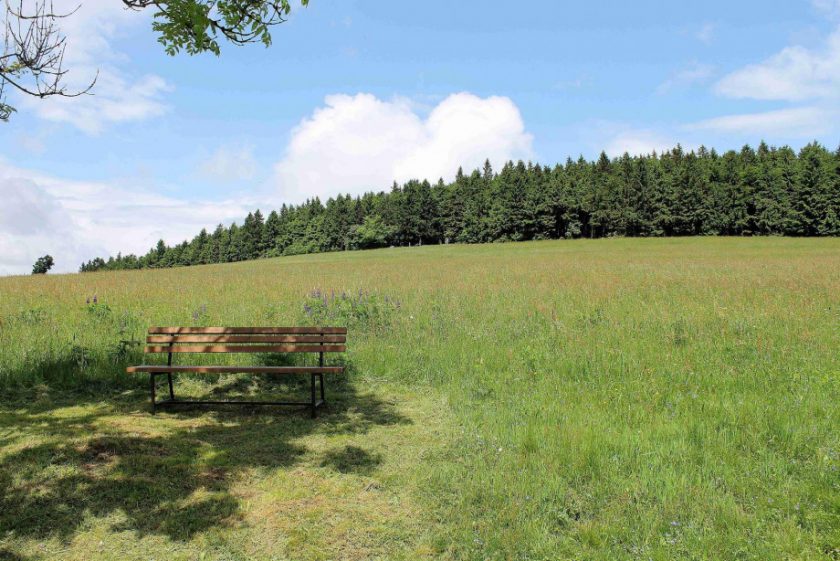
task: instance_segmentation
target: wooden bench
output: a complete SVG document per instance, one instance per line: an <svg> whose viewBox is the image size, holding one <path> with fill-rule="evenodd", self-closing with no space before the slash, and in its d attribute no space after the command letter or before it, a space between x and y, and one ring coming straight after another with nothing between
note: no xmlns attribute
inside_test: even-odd
<svg viewBox="0 0 840 561"><path fill-rule="evenodd" d="M325 403L324 374L344 372L344 366L325 366L325 353L345 352L347 328L342 327L149 327L144 353L168 354L167 365L140 365L126 368L128 373L148 373L150 377L151 406L153 415L158 406L185 404L217 405L222 404L263 405L302 405L311 408L312 418L316 416L318 408ZM172 375L184 372L190 373L311 374L310 400L301 402L257 401L211 401L181 400L175 398ZM173 355L181 353L318 353L318 366L218 366L173 364ZM157 402L155 397L156 377L166 375L168 381L169 399ZM320 391L316 393L316 379L320 386Z"/></svg>

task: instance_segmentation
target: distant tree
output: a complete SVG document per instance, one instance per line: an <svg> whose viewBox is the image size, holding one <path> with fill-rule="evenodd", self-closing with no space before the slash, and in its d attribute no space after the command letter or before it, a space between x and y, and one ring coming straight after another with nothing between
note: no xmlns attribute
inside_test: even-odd
<svg viewBox="0 0 840 561"><path fill-rule="evenodd" d="M258 209L257 211L248 214L242 226L238 231L239 235L239 246L242 260L256 259L264 255L265 247L264 241L265 237L265 229L263 215Z"/></svg>
<svg viewBox="0 0 840 561"><path fill-rule="evenodd" d="M105 260L97 258L82 265L81 271L177 266L198 263L235 261L261 257L399 245L447 242L478 243L498 241L615 236L739 235L794 235L825 236L840 235L840 150L831 152L814 142L797 153L788 147L777 148L761 143L756 151L749 147L720 155L703 147L688 151L679 146L667 152L633 157L628 154L612 159L603 152L596 161L570 159L551 168L532 163L506 162L498 175L488 163L466 175L460 168L453 183L410 180L401 186L395 182L389 192L368 192L361 196L339 195L323 204L317 197L298 205L283 205L264 221L259 210L248 214L243 225L219 226L211 236L204 230L190 242L168 248L162 240L141 259L130 253Z"/></svg>
<svg viewBox="0 0 840 561"><path fill-rule="evenodd" d="M81 265L79 272L93 272L105 269L107 265L106 261L102 257L97 257Z"/></svg>
<svg viewBox="0 0 840 561"><path fill-rule="evenodd" d="M485 163L483 174L476 170L469 176L464 176L461 167L451 190L450 199L456 199L463 200L462 204L455 200L449 202L457 208L453 211L454 217L454 226L449 230L454 236L454 240L463 243L478 243L489 241L492 237L490 230L489 211L495 177L488 159Z"/></svg>
<svg viewBox="0 0 840 561"><path fill-rule="evenodd" d="M385 246L389 237L393 233L391 229L380 216L376 215L366 216L363 223L355 227L353 233L353 240L356 247L361 249L365 249Z"/></svg>
<svg viewBox="0 0 840 561"><path fill-rule="evenodd" d="M227 245L228 249L225 261L228 262L236 262L245 259L243 249L243 228L241 228L234 222L229 229L229 241Z"/></svg>
<svg viewBox="0 0 840 561"><path fill-rule="evenodd" d="M257 258L265 256L267 248L266 245L266 231L264 218L260 210L258 208L253 215L253 221L251 228L250 236L253 240L254 249L251 258Z"/></svg>
<svg viewBox="0 0 840 561"><path fill-rule="evenodd" d="M37 260L33 266L32 274L45 274L53 267L54 263L53 257L49 255L45 255Z"/></svg>
<svg viewBox="0 0 840 561"><path fill-rule="evenodd" d="M490 224L490 234L494 240L505 241L519 241L525 239L526 197L527 170L524 162L520 161L515 164L508 162L493 182L492 201L488 210L488 220Z"/></svg>
<svg viewBox="0 0 840 561"><path fill-rule="evenodd" d="M281 232L282 224L281 218L277 211L272 210L266 220L264 236L264 241L267 255L273 255L277 253L277 240Z"/></svg>

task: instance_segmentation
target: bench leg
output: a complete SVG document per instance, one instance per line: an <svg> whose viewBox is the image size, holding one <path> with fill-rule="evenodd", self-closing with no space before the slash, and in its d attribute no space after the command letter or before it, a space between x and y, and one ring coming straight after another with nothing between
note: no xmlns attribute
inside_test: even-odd
<svg viewBox="0 0 840 561"><path fill-rule="evenodd" d="M324 375L322 372L320 375L319 373L320 385L320 392L321 400L324 404L325 402L325 394L324 379Z"/></svg>
<svg viewBox="0 0 840 561"><path fill-rule="evenodd" d="M312 373L311 376L311 416L313 419L317 417L317 412L316 389L316 374Z"/></svg>
<svg viewBox="0 0 840 561"><path fill-rule="evenodd" d="M173 383L172 374L171 372L167 373L167 374L170 399L174 401L175 397L174 394Z"/></svg>
<svg viewBox="0 0 840 561"><path fill-rule="evenodd" d="M155 373L150 373L150 386L151 408L151 412L154 416L156 412L155 389Z"/></svg>

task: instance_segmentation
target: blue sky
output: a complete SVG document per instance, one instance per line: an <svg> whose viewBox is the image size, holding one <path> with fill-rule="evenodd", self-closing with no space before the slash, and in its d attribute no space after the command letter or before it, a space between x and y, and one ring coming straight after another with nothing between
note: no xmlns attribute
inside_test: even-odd
<svg viewBox="0 0 840 561"><path fill-rule="evenodd" d="M484 159L524 158L552 164L569 156L647 152L676 144L730 149L761 140L798 147L815 139L834 148L840 141L840 0L661 2L495 2L483 0L408 2L313 0L275 30L272 48L223 46L222 56L166 56L150 30L149 14L126 13L117 0L86 0L67 28L71 80L80 83L100 71L94 95L83 99L36 101L12 97L20 111L0 129L0 194L8 202L0 213L0 273L26 273L37 256L52 251L61 271L76 270L79 260L120 250L143 251L160 236L174 243L202 228L240 218L251 207L271 208L317 195L387 189L392 180L420 176L452 178L458 163L473 166Z"/></svg>

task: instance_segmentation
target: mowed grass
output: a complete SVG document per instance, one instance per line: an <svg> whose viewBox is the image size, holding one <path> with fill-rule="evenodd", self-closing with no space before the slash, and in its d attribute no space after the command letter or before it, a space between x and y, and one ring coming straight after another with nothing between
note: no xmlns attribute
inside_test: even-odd
<svg viewBox="0 0 840 561"><path fill-rule="evenodd" d="M10 558L137 559L828 559L840 556L840 239L697 239L611 240L410 248L283 258L249 263L170 270L0 279L0 446L0 549ZM187 411L148 416L144 380L123 375L124 364L143 360L126 340L141 338L147 325L282 325L303 322L302 303L310 289L378 292L401 302L387 327L351 327L348 376L330 389L331 406L314 422L297 412ZM298 387L228 378L179 380L176 390L197 395L226 391L241 394L295 393ZM84 304L93 294L108 310Z"/></svg>

